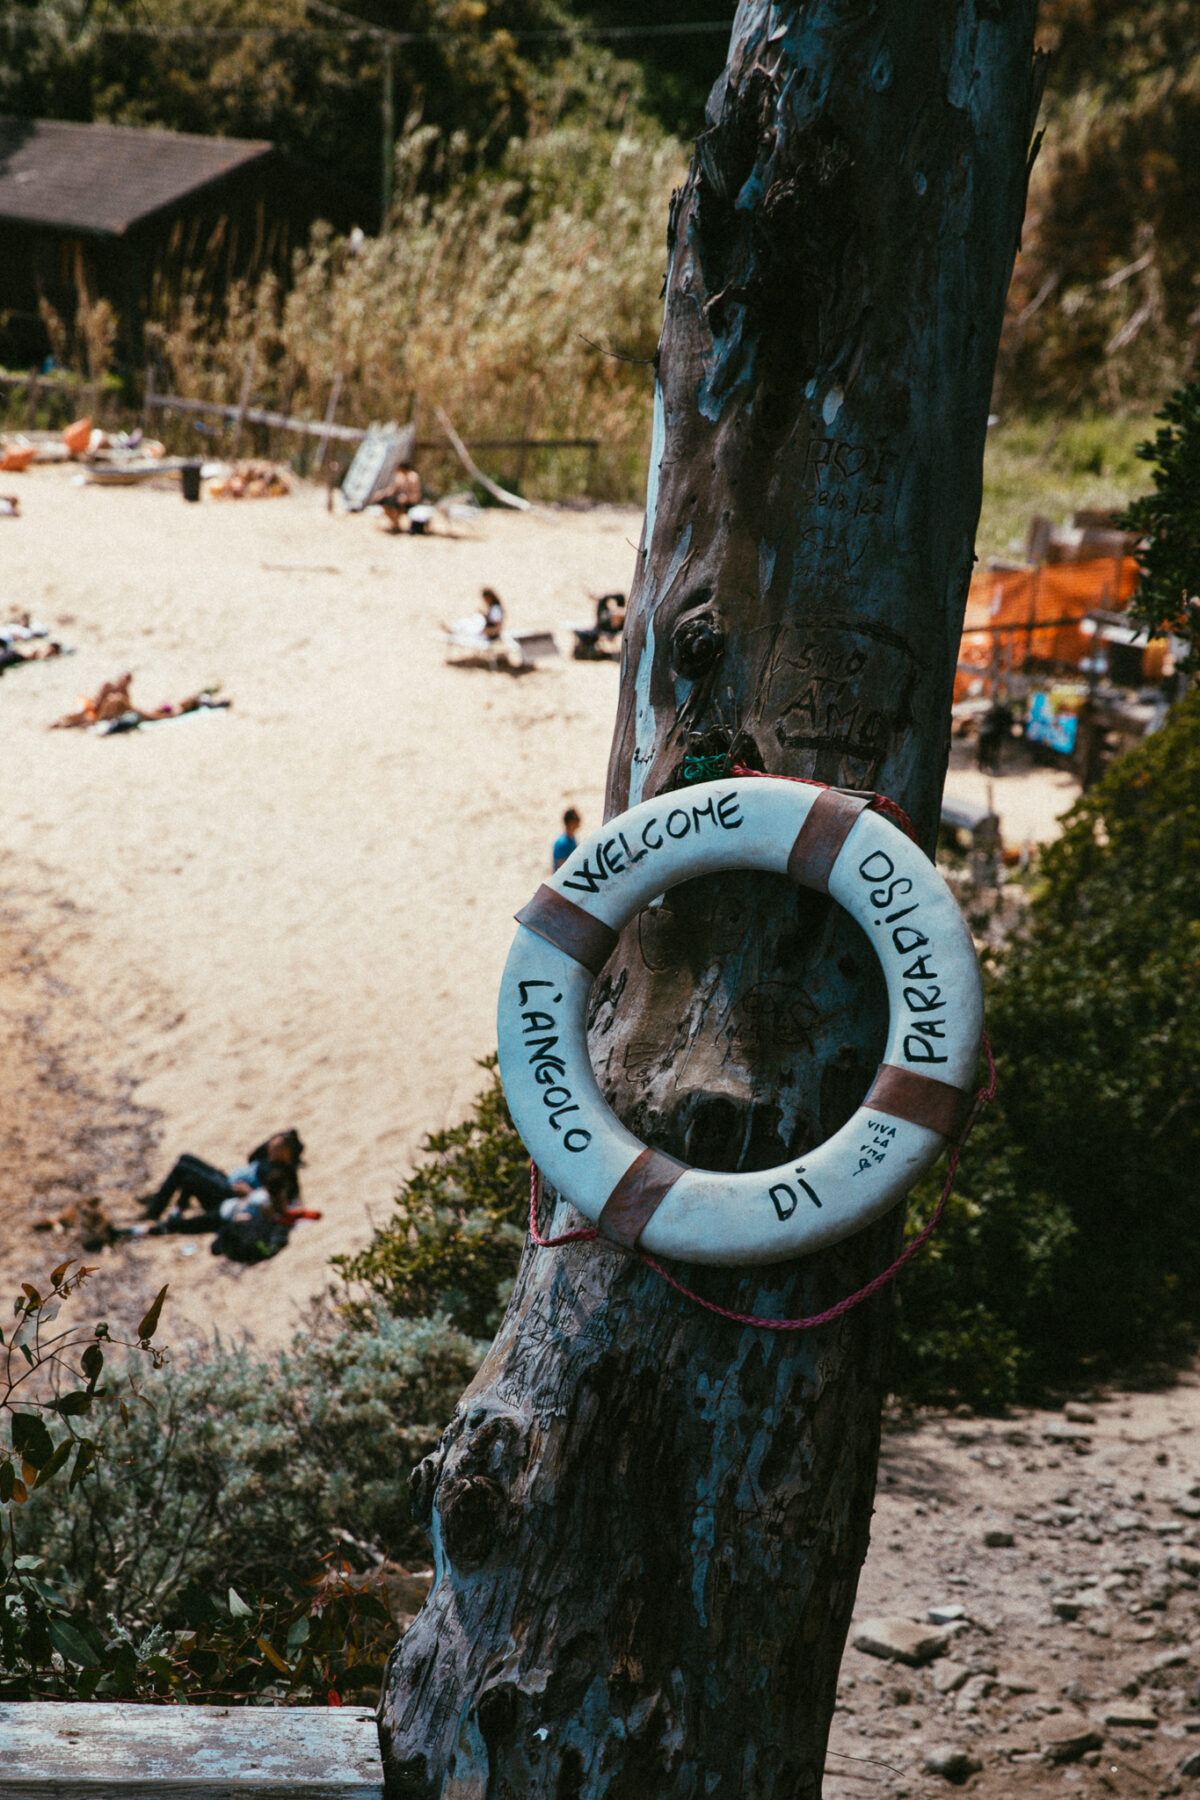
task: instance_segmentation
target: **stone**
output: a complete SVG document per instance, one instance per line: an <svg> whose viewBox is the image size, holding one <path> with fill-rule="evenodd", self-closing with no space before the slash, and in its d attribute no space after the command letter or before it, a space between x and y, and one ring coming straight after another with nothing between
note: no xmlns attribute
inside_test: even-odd
<svg viewBox="0 0 1200 1800"><path fill-rule="evenodd" d="M1051 1609L1056 1617L1069 1622L1078 1619L1081 1609L1081 1601L1073 1597L1062 1596L1051 1600Z"/></svg>
<svg viewBox="0 0 1200 1800"><path fill-rule="evenodd" d="M1001 1529L992 1529L984 1533L983 1541L985 1546L991 1548L1009 1548L1014 1546L1015 1541L1013 1532Z"/></svg>
<svg viewBox="0 0 1200 1800"><path fill-rule="evenodd" d="M1092 1438L1091 1433L1082 1426L1066 1422L1052 1421L1043 1427L1042 1438L1052 1444L1059 1444L1071 1446L1078 1444L1090 1445Z"/></svg>
<svg viewBox="0 0 1200 1800"><path fill-rule="evenodd" d="M1181 1776L1188 1777L1200 1776L1200 1750L1190 1752L1178 1765L1178 1772Z"/></svg>
<svg viewBox="0 0 1200 1800"><path fill-rule="evenodd" d="M952 1694L962 1687L969 1678L971 1671L964 1665L952 1660L946 1660L939 1665L933 1674L932 1681L935 1692L942 1695Z"/></svg>
<svg viewBox="0 0 1200 1800"><path fill-rule="evenodd" d="M1094 1424L1097 1420L1094 1412L1084 1405L1077 1402L1070 1402L1063 1409L1066 1420L1073 1423L1084 1424Z"/></svg>
<svg viewBox="0 0 1200 1800"><path fill-rule="evenodd" d="M1149 1676L1164 1670L1185 1666L1191 1658L1192 1651L1186 1646L1177 1646L1162 1653L1146 1666L1142 1674Z"/></svg>
<svg viewBox="0 0 1200 1800"><path fill-rule="evenodd" d="M1124 1510L1113 1513L1110 1522L1112 1530L1122 1534L1145 1529L1147 1522L1142 1515L1132 1511Z"/></svg>
<svg viewBox="0 0 1200 1800"><path fill-rule="evenodd" d="M1172 1507L1173 1511L1189 1519L1200 1519L1200 1500L1191 1496L1185 1496L1174 1502Z"/></svg>
<svg viewBox="0 0 1200 1800"><path fill-rule="evenodd" d="M1009 1696L1014 1697L1031 1694L1038 1691L1038 1684L1028 1680L1020 1675L1008 1674L999 1677L999 1686Z"/></svg>
<svg viewBox="0 0 1200 1800"><path fill-rule="evenodd" d="M954 1746L934 1746L927 1751L924 1758L924 1767L927 1772L941 1777L955 1785L960 1784L982 1769L982 1763L968 1751Z"/></svg>
<svg viewBox="0 0 1200 1800"><path fill-rule="evenodd" d="M1070 1725L1044 1737L1041 1747L1043 1758L1053 1764L1064 1764L1076 1761L1088 1751L1101 1748L1103 1744L1103 1734L1093 1728L1081 1728L1077 1725Z"/></svg>
<svg viewBox="0 0 1200 1800"><path fill-rule="evenodd" d="M958 1603L947 1603L939 1605L928 1608L926 1616L928 1621L937 1626L946 1626L958 1621L963 1621L967 1617L965 1607Z"/></svg>
<svg viewBox="0 0 1200 1800"><path fill-rule="evenodd" d="M864 1621L856 1630L852 1640L855 1648L868 1654L905 1663L914 1666L921 1666L944 1654L948 1641L944 1633L902 1617L887 1617Z"/></svg>
<svg viewBox="0 0 1200 1800"><path fill-rule="evenodd" d="M1159 1721L1152 1709L1127 1702L1113 1703L1104 1713L1104 1724L1113 1728L1130 1728L1152 1730L1157 1728Z"/></svg>

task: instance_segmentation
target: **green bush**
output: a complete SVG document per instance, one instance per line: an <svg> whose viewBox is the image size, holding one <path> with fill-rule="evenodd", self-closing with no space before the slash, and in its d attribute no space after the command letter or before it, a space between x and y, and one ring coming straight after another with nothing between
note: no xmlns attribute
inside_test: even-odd
<svg viewBox="0 0 1200 1800"><path fill-rule="evenodd" d="M903 1279L896 1390L914 1398L962 1397L993 1405L1081 1375L1182 1353L1200 1319L1200 923L1200 693L1191 692L1160 731L1127 756L1069 813L1063 837L1043 854L1027 932L989 970L988 1017L1000 1079L999 1096L968 1143L954 1199L937 1234ZM914 1230L928 1215L935 1191L927 1186L911 1209Z"/></svg>
<svg viewBox="0 0 1200 1800"><path fill-rule="evenodd" d="M526 1229L529 1198L529 1159L509 1116L494 1055L480 1062L491 1078L466 1122L424 1139L425 1158L399 1190L393 1214L360 1254L332 1259L349 1291L343 1305L351 1320L360 1320L364 1308L382 1305L392 1313L414 1318L444 1313L454 1327L472 1336L490 1336L497 1329L509 1296Z"/></svg>
<svg viewBox="0 0 1200 1800"><path fill-rule="evenodd" d="M0 1700L79 1698L310 1704L376 1690L395 1632L376 1577L356 1578L347 1554L368 1562L424 1555L424 1541L408 1515L407 1475L435 1442L482 1350L437 1319L412 1321L365 1313L361 1330L310 1331L287 1353L263 1361L219 1345L179 1366L154 1344L166 1288L127 1339L114 1336L106 1322L63 1324L91 1270L63 1263L40 1288L24 1283L11 1328L0 1330Z"/></svg>
<svg viewBox="0 0 1200 1800"><path fill-rule="evenodd" d="M1133 502L1117 522L1125 529L1137 533L1142 541L1138 556L1142 576L1130 610L1154 635L1177 634L1188 645L1183 667L1193 672L1200 667L1200 383L1199 379L1171 395L1158 416L1160 427L1154 438L1138 445L1137 456L1152 464L1153 492Z"/></svg>
<svg viewBox="0 0 1200 1800"><path fill-rule="evenodd" d="M21 1550L44 1559L68 1600L99 1620L111 1614L129 1628L174 1620L176 1598L187 1585L222 1597L230 1586L246 1594L316 1573L343 1530L397 1558L424 1554L424 1540L408 1514L407 1478L413 1467L433 1447L483 1349L448 1327L444 1319L399 1320L379 1311L364 1330L342 1330L325 1342L298 1336L291 1352L261 1361L245 1348L216 1347L183 1364L166 1366L125 1420L115 1410L91 1427L100 1454L88 1480L70 1494L32 1490L21 1519Z"/></svg>

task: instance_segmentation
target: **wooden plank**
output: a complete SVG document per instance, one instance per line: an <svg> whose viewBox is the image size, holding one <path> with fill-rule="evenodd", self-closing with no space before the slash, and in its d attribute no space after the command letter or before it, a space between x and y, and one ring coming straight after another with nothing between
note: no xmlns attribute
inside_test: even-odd
<svg viewBox="0 0 1200 1800"><path fill-rule="evenodd" d="M361 442L367 434L364 429L296 418L289 415L259 408L247 407L244 416L246 422L266 425L306 435L326 436L343 441ZM236 420L240 413L240 408L221 403L197 401L174 395L155 395L152 402L156 409L183 411Z"/></svg>
<svg viewBox="0 0 1200 1800"><path fill-rule="evenodd" d="M196 1800L383 1800L383 1779L376 1720L367 1708L236 1708L118 1704L0 1703L0 1792L6 1800Z"/></svg>

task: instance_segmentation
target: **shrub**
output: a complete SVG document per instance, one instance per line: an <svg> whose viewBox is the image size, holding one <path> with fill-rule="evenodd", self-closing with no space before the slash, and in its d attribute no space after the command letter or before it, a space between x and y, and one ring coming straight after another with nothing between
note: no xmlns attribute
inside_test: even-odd
<svg viewBox="0 0 1200 1800"><path fill-rule="evenodd" d="M1188 645L1184 668L1193 671L1200 667L1200 381L1194 381L1171 396L1159 414L1160 428L1154 438L1138 445L1137 456L1152 464L1153 492L1133 502L1118 521L1123 528L1137 533L1143 542L1138 554L1142 577L1130 609L1154 634L1177 633Z"/></svg>
<svg viewBox="0 0 1200 1800"><path fill-rule="evenodd" d="M0 1416L7 1415L9 1447L0 1453L0 1700L67 1698L209 1700L308 1703L376 1689L395 1630L380 1594L354 1575L341 1546L374 1559L424 1552L407 1510L407 1475L434 1443L482 1350L438 1320L405 1321L370 1313L364 1329L298 1338L292 1352L264 1361L219 1346L180 1367L154 1345L165 1289L124 1343L102 1322L90 1329L56 1323L91 1271L63 1264L44 1291L24 1283L10 1331L0 1330ZM137 1378L147 1359L157 1372L147 1390ZM122 1367L113 1350L133 1352Z"/></svg>
<svg viewBox="0 0 1200 1800"><path fill-rule="evenodd" d="M399 1558L425 1550L408 1510L407 1475L434 1445L482 1351L440 1319L400 1320L380 1311L369 1318L370 1330L342 1330L325 1341L299 1336L292 1350L268 1361L219 1344L186 1364L167 1366L125 1422L115 1413L93 1428L100 1455L89 1481L67 1497L32 1492L22 1520L22 1549L46 1560L67 1598L98 1620L112 1613L129 1630L175 1620L178 1595L186 1586L223 1597L230 1586L247 1595L313 1575L344 1531Z"/></svg>
<svg viewBox="0 0 1200 1800"><path fill-rule="evenodd" d="M1181 1353L1200 1318L1200 1222L1195 1175L1200 1149L1200 693L1192 691L1161 730L1128 755L1069 813L1062 838L1043 854L1027 932L989 970L989 1022L1000 1078L1000 1095L968 1143L955 1198L942 1227L905 1277L896 1386L915 1399L959 1396L993 1404L1093 1371ZM914 1229L928 1214L933 1192L926 1186L912 1209Z"/></svg>

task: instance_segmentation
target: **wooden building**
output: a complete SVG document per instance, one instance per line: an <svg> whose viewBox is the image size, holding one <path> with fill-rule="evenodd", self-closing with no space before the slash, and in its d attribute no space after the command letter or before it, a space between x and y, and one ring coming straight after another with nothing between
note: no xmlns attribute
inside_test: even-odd
<svg viewBox="0 0 1200 1800"><path fill-rule="evenodd" d="M41 361L51 346L40 307L43 300L71 327L81 300L107 299L119 317L117 360L139 364L144 322L151 310L187 287L205 310L218 310L230 281L274 269L286 280L292 254L317 218L327 218L341 230L353 223L354 197L334 183L288 164L269 142L201 136L110 125L0 117L0 360L14 368Z"/></svg>

